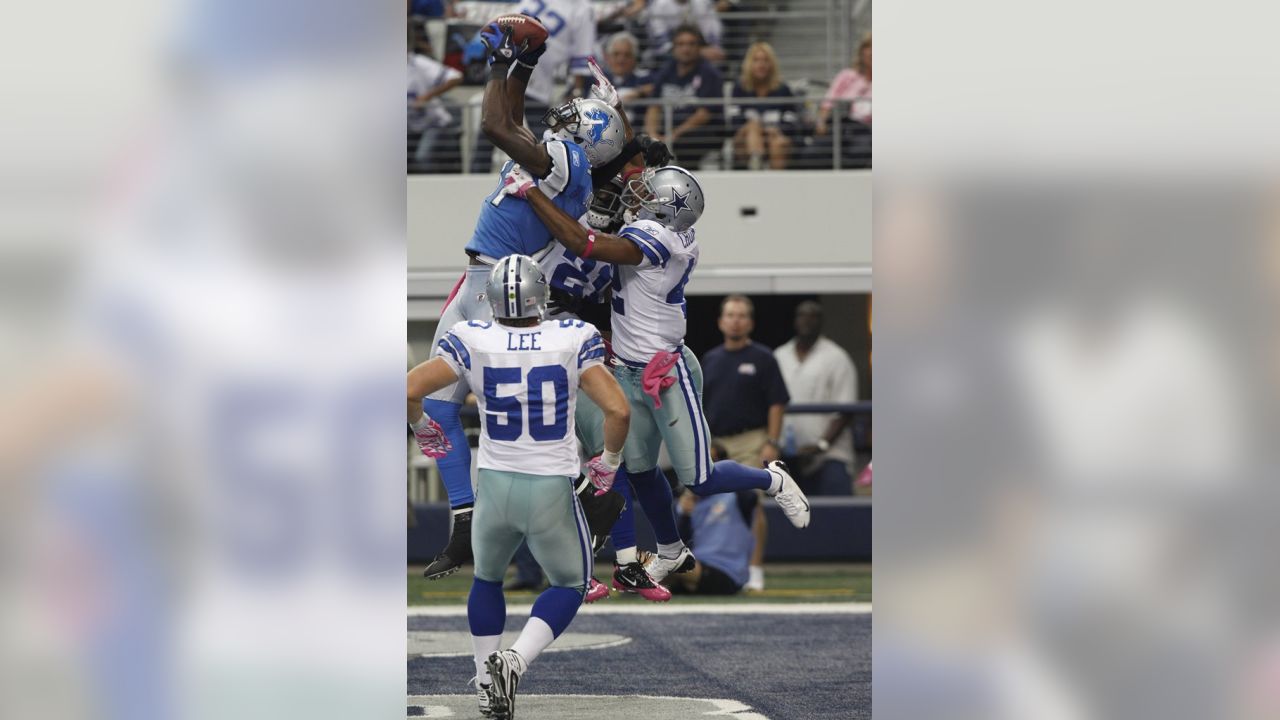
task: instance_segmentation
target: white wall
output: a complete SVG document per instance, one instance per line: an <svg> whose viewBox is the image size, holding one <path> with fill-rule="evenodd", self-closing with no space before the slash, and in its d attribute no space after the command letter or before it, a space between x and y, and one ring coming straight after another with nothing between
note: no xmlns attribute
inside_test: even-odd
<svg viewBox="0 0 1280 720"><path fill-rule="evenodd" d="M871 289L872 230L871 175L870 171L789 171L785 172L708 172L699 174L707 199L706 211L697 226L702 258L689 286L690 293L755 292L865 292ZM483 198L494 188L495 176L458 175L454 176L410 176L408 186L410 296L420 298L440 297L448 292L466 261L462 248L470 237ZM742 215L747 208L755 208L755 216Z"/></svg>

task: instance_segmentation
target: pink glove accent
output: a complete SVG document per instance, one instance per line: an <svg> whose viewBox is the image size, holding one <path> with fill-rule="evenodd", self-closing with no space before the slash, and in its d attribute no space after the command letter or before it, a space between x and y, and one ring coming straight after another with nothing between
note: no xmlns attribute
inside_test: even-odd
<svg viewBox="0 0 1280 720"><path fill-rule="evenodd" d="M657 410L663 406L660 399L660 393L675 383L676 379L668 374L680 357L679 353L662 351L655 354L645 367L642 376L642 391L653 399Z"/></svg>
<svg viewBox="0 0 1280 720"><path fill-rule="evenodd" d="M613 486L616 474L617 468L610 468L603 460L601 456L597 456L588 462L587 467L587 472L588 478L593 486L597 488L596 496L606 494Z"/></svg>
<svg viewBox="0 0 1280 720"><path fill-rule="evenodd" d="M429 420L428 425L414 432L417 443L424 455L434 459L442 458L452 450L452 445L442 428L435 420Z"/></svg>
<svg viewBox="0 0 1280 720"><path fill-rule="evenodd" d="M533 181L523 177L518 177L516 173L511 173L504 180L504 193L523 199L524 199L528 190L533 186Z"/></svg>
<svg viewBox="0 0 1280 720"><path fill-rule="evenodd" d="M867 466L859 473L856 479L856 485L863 487L870 487L873 482L873 475L872 464L870 461Z"/></svg>

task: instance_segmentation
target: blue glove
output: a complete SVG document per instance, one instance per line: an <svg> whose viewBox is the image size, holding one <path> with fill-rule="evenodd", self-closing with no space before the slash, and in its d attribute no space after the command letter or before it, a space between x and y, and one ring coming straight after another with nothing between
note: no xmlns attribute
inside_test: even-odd
<svg viewBox="0 0 1280 720"><path fill-rule="evenodd" d="M547 43L544 42L540 47L534 50L528 50L517 56L516 60L522 64L531 67L535 67L539 59L547 51Z"/></svg>
<svg viewBox="0 0 1280 720"><path fill-rule="evenodd" d="M513 42L510 30L502 28L491 22L480 31L480 38L488 50L490 58L490 64L511 64L525 49L524 43L517 47Z"/></svg>

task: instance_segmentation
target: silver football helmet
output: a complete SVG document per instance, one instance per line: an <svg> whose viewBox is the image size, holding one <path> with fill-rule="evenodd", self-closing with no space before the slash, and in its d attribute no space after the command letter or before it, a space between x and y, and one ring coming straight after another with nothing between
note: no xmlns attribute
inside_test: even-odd
<svg viewBox="0 0 1280 720"><path fill-rule="evenodd" d="M649 168L629 180L623 203L627 208L636 211L638 218L655 220L671 230L684 231L697 222L704 210L705 200L699 181L687 170L676 165L657 168Z"/></svg>
<svg viewBox="0 0 1280 720"><path fill-rule="evenodd" d="M625 132L622 118L616 110L600 100L592 98L576 98L563 105L549 109L543 118L543 122L557 139L571 141L583 147L591 167L599 167L612 160L621 152L625 143Z"/></svg>
<svg viewBox="0 0 1280 720"><path fill-rule="evenodd" d="M548 284L542 271L533 259L526 255L514 254L500 259L491 270L486 285L486 296L495 318L507 319L542 317L548 300Z"/></svg>

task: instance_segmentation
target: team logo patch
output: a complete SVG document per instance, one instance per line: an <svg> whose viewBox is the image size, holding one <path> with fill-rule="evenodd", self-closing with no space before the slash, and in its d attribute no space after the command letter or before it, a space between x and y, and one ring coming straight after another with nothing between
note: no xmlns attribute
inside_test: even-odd
<svg viewBox="0 0 1280 720"><path fill-rule="evenodd" d="M616 144L611 140L607 141L603 140L603 134L609 127L612 121L608 113L603 110L597 108L586 111L581 122L586 131L586 135L592 144Z"/></svg>
<svg viewBox="0 0 1280 720"><path fill-rule="evenodd" d="M687 199L690 193L681 194L677 191L672 191L673 196L671 200L662 205L673 208L676 217L678 217L680 212L685 211L692 212L692 209L688 206Z"/></svg>

